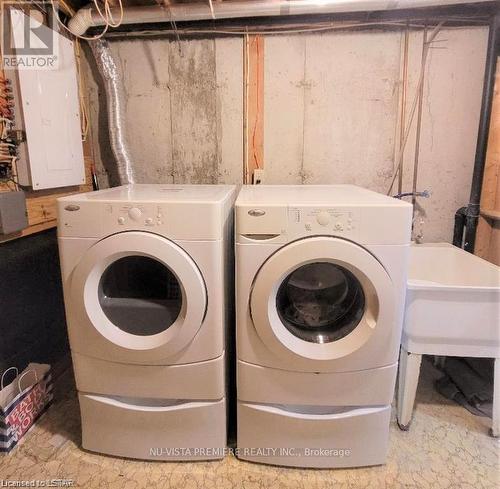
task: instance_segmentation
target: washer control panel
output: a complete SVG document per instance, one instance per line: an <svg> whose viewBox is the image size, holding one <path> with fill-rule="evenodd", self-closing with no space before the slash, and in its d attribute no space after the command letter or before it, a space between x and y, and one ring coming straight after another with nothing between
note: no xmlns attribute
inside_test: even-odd
<svg viewBox="0 0 500 489"><path fill-rule="evenodd" d="M146 204L138 203L109 203L104 206L104 223L106 230L110 230L118 232L122 230L137 229L142 229L159 227L164 224L164 213L160 205L145 203Z"/></svg>
<svg viewBox="0 0 500 489"><path fill-rule="evenodd" d="M358 220L354 209L342 208L293 207L289 207L288 212L288 234L294 237L298 237L306 235L322 234L342 236L347 238L354 239L357 233Z"/></svg>

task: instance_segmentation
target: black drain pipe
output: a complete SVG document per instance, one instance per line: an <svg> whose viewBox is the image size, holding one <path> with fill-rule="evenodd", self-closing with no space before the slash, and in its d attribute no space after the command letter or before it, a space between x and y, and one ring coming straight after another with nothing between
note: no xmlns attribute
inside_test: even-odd
<svg viewBox="0 0 500 489"><path fill-rule="evenodd" d="M463 244L464 237L465 217L466 217L467 207L461 207L456 211L454 220L453 245L462 248Z"/></svg>
<svg viewBox="0 0 500 489"><path fill-rule="evenodd" d="M500 14L493 16L490 23L486 61L480 119L479 124L473 173L469 203L467 207L459 209L455 215L454 244L463 248L467 251L473 253L475 245L476 233L479 218L481 193L483 180L489 131L496 70L497 58L499 53L500 35ZM463 233L463 224L465 220L465 233Z"/></svg>

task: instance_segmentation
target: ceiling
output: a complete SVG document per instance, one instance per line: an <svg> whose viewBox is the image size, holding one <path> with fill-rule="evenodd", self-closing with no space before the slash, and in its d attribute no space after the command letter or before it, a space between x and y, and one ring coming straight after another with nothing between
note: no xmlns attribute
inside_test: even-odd
<svg viewBox="0 0 500 489"><path fill-rule="evenodd" d="M206 3L210 3L206 0L122 0L123 6L132 6L155 5L162 4L167 5L171 4L188 3ZM92 2L92 0L66 0L66 3L70 4L75 10ZM118 5L118 0L109 0L110 5ZM213 0L214 3L224 1L228 2L233 0ZM251 3L253 0L242 0Z"/></svg>
<svg viewBox="0 0 500 489"><path fill-rule="evenodd" d="M470 0L470 3L466 3L436 7L430 7L407 10L364 12L346 12L335 14L317 14L308 16L309 21L319 20L319 17L334 19L356 19L361 18L365 20L400 18L437 18L442 15L452 14L454 19L460 24L460 17L467 18L474 18L481 17L486 18L494 12L498 6L497 0L493 1ZM122 0L123 7L132 6L163 5L167 6L171 5L191 3L206 4L208 9L210 4L209 0ZM224 23L239 22L249 26L253 23L266 23L265 17L258 20L247 17L243 19L216 19L218 24ZM76 11L84 6L93 4L93 0L66 0L64 1ZM255 0L212 0L213 4L228 3L235 1L241 2L243 1L251 5ZM291 23L299 21L299 16L287 16L286 21ZM120 0L108 0L111 5L118 5ZM126 25L116 30L130 30ZM273 23L279 22L275 17ZM98 0L100 4L104 0Z"/></svg>

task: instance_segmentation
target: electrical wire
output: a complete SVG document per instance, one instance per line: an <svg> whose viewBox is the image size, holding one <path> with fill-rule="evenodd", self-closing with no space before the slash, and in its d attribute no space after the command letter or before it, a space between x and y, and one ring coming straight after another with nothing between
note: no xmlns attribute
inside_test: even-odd
<svg viewBox="0 0 500 489"><path fill-rule="evenodd" d="M210 10L211 14L212 20L216 20L216 18L215 14L212 0L208 0Z"/></svg>
<svg viewBox="0 0 500 489"><path fill-rule="evenodd" d="M425 27L425 23L409 23L406 21L375 21L373 22L343 23L334 23L332 22L320 24L315 23L316 27L310 27L303 25L292 28L288 28L282 29L278 27L273 29L264 30L256 29L219 29L215 28L205 29L197 29L189 28L181 29L145 30L135 30L132 32L108 32L109 37L125 37L132 36L136 37L145 36L159 36L167 34L176 34L181 31L184 35L201 35L205 34L238 35L242 36L249 35L267 35L294 34L329 31L344 30L367 27L406 27L414 29L421 29ZM442 19L442 23L458 21L466 21L480 26L487 25L485 21L475 18L464 18L448 17ZM451 30L455 26L446 26Z"/></svg>
<svg viewBox="0 0 500 489"><path fill-rule="evenodd" d="M249 172L248 149L248 126L249 120L248 116L249 94L249 73L250 69L249 56L249 37L247 33L244 37L244 60L245 64L244 97L244 136L243 140L244 154L244 183L249 183Z"/></svg>
<svg viewBox="0 0 500 489"><path fill-rule="evenodd" d="M122 23L123 21L124 11L123 7L122 0L118 0L118 2L120 10L120 17L118 22L115 22L113 18L113 14L112 14L110 5L108 0L105 0L104 5L107 19L110 27L115 28L119 27Z"/></svg>
<svg viewBox="0 0 500 489"><path fill-rule="evenodd" d="M404 152L409 136L418 102L420 98L423 87L423 83L429 46L434 40L444 23L444 21L438 24L433 30L427 41L425 42L421 69L415 95L412 104L409 117L404 136L399 152L397 162L396 169L387 192L387 196L391 194L393 186L403 163Z"/></svg>
<svg viewBox="0 0 500 489"><path fill-rule="evenodd" d="M4 75L3 70L0 70L0 163L6 173L0 180L6 186L8 191L13 191L18 189L16 188L12 189L6 180L10 178L14 170L17 157L17 145L11 142L8 135L9 130L13 128L13 101L10 81Z"/></svg>
<svg viewBox="0 0 500 489"><path fill-rule="evenodd" d="M399 146L401 146L404 137L406 120L406 104L408 84L408 73L409 51L409 28L407 27L404 31L403 55L402 64L402 81L400 105L400 116L399 139ZM403 179L403 167L401 167L398 176L398 193L402 193Z"/></svg>
<svg viewBox="0 0 500 489"><path fill-rule="evenodd" d="M79 100L81 115L81 138L84 143L87 139L90 128L89 115L88 117L89 112L84 94L85 90L85 81L84 77L82 73L81 64L81 55L80 40L76 38L75 45L75 52L76 64L78 80L78 86Z"/></svg>
<svg viewBox="0 0 500 489"><path fill-rule="evenodd" d="M24 191L26 191L30 190L30 187L21 184L16 180L12 177L8 177L6 178L1 178L0 181L7 184L6 182L10 182L14 183L17 187Z"/></svg>
<svg viewBox="0 0 500 489"><path fill-rule="evenodd" d="M72 7L67 4L65 0L58 0L58 2L64 9L69 16L74 16L76 12L75 11Z"/></svg>
<svg viewBox="0 0 500 489"><path fill-rule="evenodd" d="M259 44L259 39L255 36L252 43L256 43L256 58L257 62L256 69L256 86L255 90L256 94L256 110L253 131L252 136L253 158L256 169L260 169L259 161L258 161L255 142L256 138L256 134L259 120L260 106L260 67Z"/></svg>

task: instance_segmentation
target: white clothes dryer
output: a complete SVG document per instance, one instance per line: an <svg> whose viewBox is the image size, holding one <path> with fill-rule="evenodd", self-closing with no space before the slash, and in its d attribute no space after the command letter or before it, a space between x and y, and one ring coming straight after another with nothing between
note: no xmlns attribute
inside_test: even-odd
<svg viewBox="0 0 500 489"><path fill-rule="evenodd" d="M235 196L235 187L214 185L133 185L65 197L58 199L58 235L69 338L82 417L82 447L97 452L143 459L206 459L222 457L226 442L226 389L225 348L231 277L232 208Z"/></svg>

